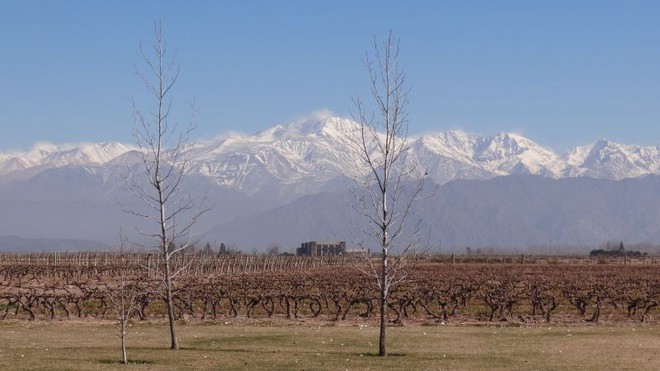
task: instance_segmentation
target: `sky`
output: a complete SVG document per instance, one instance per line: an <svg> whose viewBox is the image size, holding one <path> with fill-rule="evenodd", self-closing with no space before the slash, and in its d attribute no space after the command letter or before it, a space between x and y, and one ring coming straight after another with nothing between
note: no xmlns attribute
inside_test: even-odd
<svg viewBox="0 0 660 371"><path fill-rule="evenodd" d="M558 152L603 138L628 144L660 146L660 1L523 0L351 1L342 0L214 1L94 1L0 0L0 148L0 152L26 150L39 141L58 143L114 141L133 143L133 101L144 103L145 90L134 70L143 68L137 50L153 40L154 22L161 21L169 50L175 50L181 73L173 94L175 116L183 122L190 113L190 103L194 100L197 127L193 139L207 139L235 132L250 134L278 124L288 124L322 110L346 117L355 111L351 98L369 96L369 80L362 61L366 53L372 53L374 37L382 41L391 30L400 42L400 61L410 85L409 131L413 136L452 129L483 135L514 131Z"/></svg>

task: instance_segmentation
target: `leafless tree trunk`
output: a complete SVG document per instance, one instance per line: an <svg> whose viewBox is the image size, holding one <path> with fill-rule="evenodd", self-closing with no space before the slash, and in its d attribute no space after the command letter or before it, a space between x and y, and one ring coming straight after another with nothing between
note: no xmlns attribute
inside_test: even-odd
<svg viewBox="0 0 660 371"><path fill-rule="evenodd" d="M131 276L126 272L130 270L129 266L129 259L126 254L126 240L120 231L119 240L119 259L120 265L118 273L118 283L108 283L105 289L105 295L114 311L117 318L117 327L121 341L122 363L127 364L128 360L126 345L126 340L128 333L128 329L129 321L141 306L137 298L144 292L136 280L140 277Z"/></svg>
<svg viewBox="0 0 660 371"><path fill-rule="evenodd" d="M142 155L142 174L130 177L130 187L135 195L142 200L146 208L145 212L133 209L128 211L154 223L154 231L142 231L143 235L155 241L154 245L159 251L163 264L163 294L167 308L172 350L178 349L173 301L173 281L179 272L172 272L171 258L178 253L192 246L191 229L199 217L209 209L203 209L203 200L197 202L188 194L183 191L183 178L189 164L185 156L185 147L189 135L194 128L194 106L191 120L184 130L178 130L178 126L170 120L172 104L171 92L179 77L179 68L174 57L169 55L163 37L160 22L155 27L153 43L146 49L140 46L140 56L146 67L146 73L136 71L154 100L154 108L146 117L134 102L135 131L134 135Z"/></svg>
<svg viewBox="0 0 660 371"><path fill-rule="evenodd" d="M362 174L356 175L362 192L355 193L357 201L355 207L369 222L368 235L376 239L380 247L379 265L368 259L370 274L376 279L380 292L380 321L379 356L387 356L386 337L388 299L391 289L406 277L406 265L416 246L417 226L414 231L407 230L407 220L413 213L413 207L422 191L423 176L418 176L414 167L403 160L408 149L407 138L408 129L407 110L409 88L405 81L405 74L398 66L399 47L391 32L386 41L381 45L374 39L374 57L366 56L365 63L371 81L371 95L376 108L372 111L367 109L363 101L358 98L354 99L358 115L353 119L359 123L359 129L349 142L354 153L358 154L361 161L358 169L368 169L366 177ZM412 184L413 190L404 190Z"/></svg>

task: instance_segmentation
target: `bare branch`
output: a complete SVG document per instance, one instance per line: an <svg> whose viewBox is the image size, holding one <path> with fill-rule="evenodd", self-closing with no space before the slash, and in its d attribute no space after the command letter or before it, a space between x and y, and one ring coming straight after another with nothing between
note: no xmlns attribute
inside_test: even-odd
<svg viewBox="0 0 660 371"><path fill-rule="evenodd" d="M145 67L145 73L136 68L136 73L153 99L153 110L145 116L134 101L133 112L135 123L134 136L141 153L142 174L131 174L127 183L134 196L143 203L144 209L130 209L127 213L155 222L156 226L153 231L141 232L143 236L153 240L163 264L163 296L166 301L170 326L171 348L178 349L175 329L172 296L173 280L183 271L171 272L170 258L192 246L192 229L199 217L210 209L203 206L205 199L197 203L189 193L183 192L185 176L189 166L186 149L188 138L195 126L194 101L191 106L192 110L191 118L184 130L179 130L178 122L171 122L172 113L174 108L172 94L180 75L180 68L174 52L170 54L164 40L161 23L154 25L154 40L147 49L141 45L138 54Z"/></svg>
<svg viewBox="0 0 660 371"><path fill-rule="evenodd" d="M387 301L390 290L408 276L407 269L411 260L408 252L416 250L419 221L410 235L408 227L408 219L415 214L415 204L421 193L423 185L423 178L417 181L411 194L408 188L416 173L415 168L404 165L403 157L408 151L408 94L410 89L406 83L406 74L399 66L399 43L390 32L386 40L381 44L374 37L373 44L373 57L367 53L363 61L370 83L370 90L374 108L371 112L360 98L352 99L358 113L352 116L359 126L358 133L349 133L346 141L349 147L361 160L358 168L367 169L366 173L356 172L356 182L361 188L360 192L354 192L356 202L351 206L366 219L368 227L364 232L375 239L380 247L379 265L376 265L371 257L367 257L362 271L375 278L380 291L380 336L379 355L386 355L385 341ZM404 236L409 238L407 243L402 244L398 243Z"/></svg>

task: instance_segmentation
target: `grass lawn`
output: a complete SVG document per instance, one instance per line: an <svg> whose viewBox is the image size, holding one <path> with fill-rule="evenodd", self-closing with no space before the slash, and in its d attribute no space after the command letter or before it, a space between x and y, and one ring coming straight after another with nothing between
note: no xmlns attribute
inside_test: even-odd
<svg viewBox="0 0 660 371"><path fill-rule="evenodd" d="M0 322L0 370L94 370L117 369L144 370L254 369L314 370L325 369L376 370L380 369L441 370L509 369L608 370L660 370L660 329L655 325L624 325L506 327L492 326L426 326L414 325L389 328L389 357L376 357L378 330L374 323L355 325L318 322L271 322L263 321L235 323L231 322L178 325L181 350L170 352L167 326L163 324L135 324L128 336L128 356L135 364L119 365L120 351L118 332L110 323L61 321L47 322Z"/></svg>

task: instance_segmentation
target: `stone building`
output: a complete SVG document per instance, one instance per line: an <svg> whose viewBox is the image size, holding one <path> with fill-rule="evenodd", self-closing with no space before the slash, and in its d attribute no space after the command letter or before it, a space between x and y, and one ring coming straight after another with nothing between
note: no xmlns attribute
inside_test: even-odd
<svg viewBox="0 0 660 371"><path fill-rule="evenodd" d="M346 245L345 241L311 241L307 242L302 242L301 247L296 249L296 256L338 256L346 254Z"/></svg>

